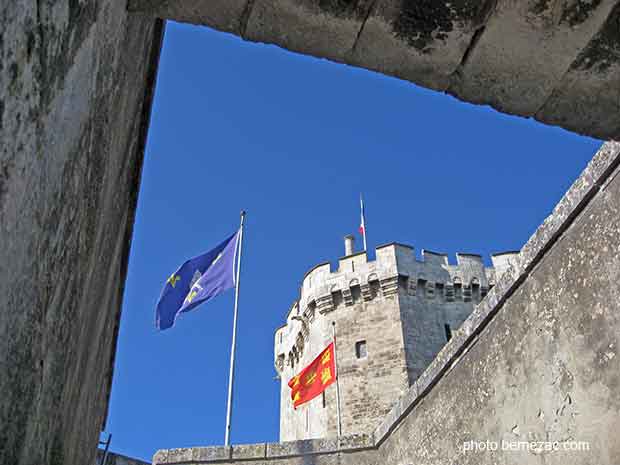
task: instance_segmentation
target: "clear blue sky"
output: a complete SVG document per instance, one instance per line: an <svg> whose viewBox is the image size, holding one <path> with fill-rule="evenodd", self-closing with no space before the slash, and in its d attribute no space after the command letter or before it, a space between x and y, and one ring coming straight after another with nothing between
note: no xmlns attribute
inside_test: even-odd
<svg viewBox="0 0 620 465"><path fill-rule="evenodd" d="M230 291L182 318L174 328L158 334L154 328L154 307L166 278L186 259L212 248L238 227L240 209L248 211L242 271L237 374L232 443L275 441L278 437L279 391L273 367L273 331L282 324L305 271L321 261L336 261L343 251L343 236L356 231L359 223L358 195L365 193L369 249L393 240L452 255L457 252L490 253L520 248L548 214L600 146L600 142L520 118L505 115L378 74L291 53L275 47L243 42L239 38L201 28L169 22L162 54L130 259L107 428L113 434L112 451L149 460L156 449L223 444L233 298Z"/></svg>

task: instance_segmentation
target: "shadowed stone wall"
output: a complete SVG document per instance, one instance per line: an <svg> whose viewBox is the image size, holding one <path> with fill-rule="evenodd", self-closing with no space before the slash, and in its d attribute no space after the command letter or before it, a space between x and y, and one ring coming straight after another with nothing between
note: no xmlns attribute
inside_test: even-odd
<svg viewBox="0 0 620 465"><path fill-rule="evenodd" d="M546 220L530 239L487 295L426 370L399 401L372 435L272 444L163 450L156 453L152 461L157 465L210 463L271 463L279 465L315 464L366 465L448 464L505 465L618 465L620 459L620 336L620 143L607 143L599 152ZM502 442L558 442L558 451L533 450L484 452L467 452L464 445L472 441ZM559 444L576 440L589 450L564 451Z"/></svg>
<svg viewBox="0 0 620 465"><path fill-rule="evenodd" d="M602 139L620 139L620 4L617 0L520 0L173 0L127 0L130 10L168 19L203 25L239 35L246 40L276 44L290 50L365 68L410 81L425 87L450 94L467 102L490 105L499 111L527 117Z"/></svg>
<svg viewBox="0 0 620 465"><path fill-rule="evenodd" d="M0 463L7 465L81 465L94 462L98 436L106 415L118 323L154 79L163 28L163 22L126 13L123 0L75 1L26 0L1 2L0 11L0 341Z"/></svg>

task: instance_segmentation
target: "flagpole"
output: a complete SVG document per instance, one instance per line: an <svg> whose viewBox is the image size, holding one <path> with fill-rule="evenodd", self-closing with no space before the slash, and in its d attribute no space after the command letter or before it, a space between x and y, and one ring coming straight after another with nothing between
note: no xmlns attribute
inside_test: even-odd
<svg viewBox="0 0 620 465"><path fill-rule="evenodd" d="M363 201L362 195L360 192L360 198L361 216L362 230L364 251L367 251L366 233L365 216Z"/></svg>
<svg viewBox="0 0 620 465"><path fill-rule="evenodd" d="M235 362L236 340L237 327L238 305L239 299L240 277L241 254L242 250L243 233L244 223L246 212L242 210L241 215L237 254L238 254L237 263L235 285L235 294L232 338L230 364L228 391L227 411L225 437L225 446L229 446L230 444L231 419L232 413L233 391Z"/></svg>
<svg viewBox="0 0 620 465"><path fill-rule="evenodd" d="M342 434L341 415L340 397L339 380L339 372L337 364L337 357L336 334L336 323L332 322L333 335L334 353L334 362L336 382L336 394L337 416L337 425L338 437L340 438Z"/></svg>

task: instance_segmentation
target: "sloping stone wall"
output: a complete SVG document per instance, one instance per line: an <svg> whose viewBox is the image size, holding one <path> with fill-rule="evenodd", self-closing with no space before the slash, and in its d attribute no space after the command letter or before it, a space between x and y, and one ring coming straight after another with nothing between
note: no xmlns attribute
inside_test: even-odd
<svg viewBox="0 0 620 465"><path fill-rule="evenodd" d="M620 459L620 333L620 143L606 143L550 215L530 239L494 287L428 368L401 399L371 436L239 446L161 450L153 458L154 465L193 464L215 462L233 464L250 462L289 465L305 464L382 465L430 464L533 465L618 465ZM481 443L498 447L497 451L480 451ZM501 450L506 447L521 448L517 450ZM582 450L562 450L571 446Z"/></svg>
<svg viewBox="0 0 620 465"><path fill-rule="evenodd" d="M46 0L3 1L0 7L0 341L0 463L8 465L81 465L93 462L99 433L106 415L121 302L150 108L151 96L163 30L163 22L126 13L125 1L109 0L52 1Z"/></svg>

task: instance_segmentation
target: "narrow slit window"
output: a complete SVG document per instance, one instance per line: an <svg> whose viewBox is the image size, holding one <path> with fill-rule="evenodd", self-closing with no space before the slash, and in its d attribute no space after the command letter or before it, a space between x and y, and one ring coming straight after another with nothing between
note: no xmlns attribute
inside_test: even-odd
<svg viewBox="0 0 620 465"><path fill-rule="evenodd" d="M363 341L358 341L355 346L356 356L359 359L366 358L367 356L367 345L365 340L361 340Z"/></svg>
<svg viewBox="0 0 620 465"><path fill-rule="evenodd" d="M452 337L452 332L451 328L449 324L444 324L446 339L448 342Z"/></svg>

